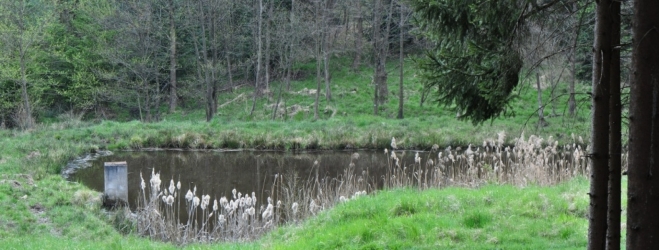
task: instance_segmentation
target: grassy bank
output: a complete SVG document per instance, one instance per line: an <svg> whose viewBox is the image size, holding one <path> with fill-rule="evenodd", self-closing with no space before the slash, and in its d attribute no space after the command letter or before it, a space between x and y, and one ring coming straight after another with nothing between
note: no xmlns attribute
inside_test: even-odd
<svg viewBox="0 0 659 250"><path fill-rule="evenodd" d="M495 248L516 249L583 249L586 244L588 198L586 194L589 186L587 179L579 178L553 187L518 187L492 184L476 189L459 188L433 189L424 191L401 189L381 192L344 203L324 212L302 224L280 228L256 242L231 244L189 245L187 249L410 249L491 249ZM134 249L157 248L170 249L176 247L130 236L122 236L101 222L94 223L89 219L72 219L71 224L83 223L75 233L62 232L58 235L44 228L20 235L2 235L2 247L20 249L66 248L91 249ZM27 201L15 200L19 204Z"/></svg>

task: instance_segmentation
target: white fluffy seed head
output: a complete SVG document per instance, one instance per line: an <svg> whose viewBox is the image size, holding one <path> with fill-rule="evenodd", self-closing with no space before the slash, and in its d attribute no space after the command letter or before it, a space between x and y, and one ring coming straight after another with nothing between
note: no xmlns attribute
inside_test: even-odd
<svg viewBox="0 0 659 250"><path fill-rule="evenodd" d="M186 199L186 200L190 201L192 200L194 196L191 190L188 190L188 191L185 197Z"/></svg>
<svg viewBox="0 0 659 250"><path fill-rule="evenodd" d="M192 200L193 200L193 208L195 208L200 205L200 200L199 198L195 196Z"/></svg>
<svg viewBox="0 0 659 250"><path fill-rule="evenodd" d="M217 211L219 208L218 204L217 199L214 199L213 206L213 211Z"/></svg>
<svg viewBox="0 0 659 250"><path fill-rule="evenodd" d="M140 176L141 182L140 186L143 192L144 192L144 190L146 186L146 185L141 172L140 171Z"/></svg>
<svg viewBox="0 0 659 250"><path fill-rule="evenodd" d="M173 179L172 178L170 182L169 191L170 193L174 193L175 189L175 184Z"/></svg>

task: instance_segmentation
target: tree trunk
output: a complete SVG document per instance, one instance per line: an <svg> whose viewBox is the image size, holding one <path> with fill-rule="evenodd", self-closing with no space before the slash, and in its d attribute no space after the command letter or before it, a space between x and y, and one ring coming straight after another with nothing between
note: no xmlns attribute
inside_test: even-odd
<svg viewBox="0 0 659 250"><path fill-rule="evenodd" d="M174 5L173 0L169 0L169 5L168 7L169 11L170 41L170 89L169 98L170 96L169 105L169 111L170 113L174 112L177 106L177 87L176 70L177 66L176 49L176 31L174 19Z"/></svg>
<svg viewBox="0 0 659 250"><path fill-rule="evenodd" d="M319 99L321 87L321 65L322 61L321 56L322 39L324 38L323 33L324 33L321 29L321 20L318 19L322 16L317 14L321 11L321 6L320 1L316 3L316 15L314 27L317 33L316 37L315 46L316 70L316 80L317 86L315 99L314 106L314 120L319 119Z"/></svg>
<svg viewBox="0 0 659 250"><path fill-rule="evenodd" d="M397 119L404 119L403 109L404 93L403 85L404 71L404 42L404 34L403 30L404 26L404 7L403 3L400 3L400 12L399 35L399 64L400 70L399 77L400 75L399 88L399 101L398 114Z"/></svg>
<svg viewBox="0 0 659 250"><path fill-rule="evenodd" d="M263 5L262 0L259 0L258 3L259 4L258 9L258 13L257 17L258 21L258 28L257 41L258 45L257 58L257 66L256 73L255 86L253 96L253 104L250 112L250 116L252 116L256 106L256 101L260 86L259 85L260 78L260 74L262 59L262 19Z"/></svg>
<svg viewBox="0 0 659 250"><path fill-rule="evenodd" d="M201 53L203 62L202 66L202 70L204 73L204 81L206 85L206 121L209 122L213 119L214 111L213 104L214 106L213 95L213 84L211 74L212 69L208 54L207 38L206 31L206 16L203 7L200 3L199 7L200 7L199 11L201 28L201 38L202 44Z"/></svg>
<svg viewBox="0 0 659 250"><path fill-rule="evenodd" d="M381 10L382 0L375 0L375 7L373 12L374 18L373 26L374 30L373 42L374 43L373 48L375 55L375 61L374 84L374 115L378 115L379 105L379 95L378 97L380 87L379 86L382 68L381 64L380 55L382 51L381 47L382 41L380 33L381 15ZM384 76L386 81L386 73Z"/></svg>
<svg viewBox="0 0 659 250"><path fill-rule="evenodd" d="M612 1L611 10L611 37L612 55L610 73L610 102L609 107L610 111L609 124L610 128L609 139L609 151L610 155L609 164L608 200L607 231L607 249L612 250L620 249L621 200L621 97L620 84L621 80L620 69L620 9L621 3L617 1Z"/></svg>
<svg viewBox="0 0 659 250"><path fill-rule="evenodd" d="M361 64L361 59L363 43L363 24L362 7L361 0L356 1L357 9L356 31L355 38L355 56L353 60L352 67L353 71L354 71L358 70Z"/></svg>
<svg viewBox="0 0 659 250"><path fill-rule="evenodd" d="M20 61L21 83L21 94L23 101L23 113L21 118L23 123L23 129L28 129L32 128L34 124L32 116L30 103L27 88L26 63L26 52L21 43L19 46Z"/></svg>
<svg viewBox="0 0 659 250"><path fill-rule="evenodd" d="M659 213L659 180L654 178L654 174L659 172L659 46L659 33L657 29L659 25L659 1L649 1L635 0L634 5L634 11L632 31L632 71L631 69L629 152L628 183L627 234L626 249L659 249Z"/></svg>
<svg viewBox="0 0 659 250"><path fill-rule="evenodd" d="M265 79L264 81L266 93L268 89L269 91L270 75L270 63L271 49L270 51L271 43L271 37L270 33L271 27L273 7L273 4L274 0L269 0L268 12L267 16L268 18L266 23L265 32L266 45L265 52L265 60L264 64L265 70Z"/></svg>
<svg viewBox="0 0 659 250"><path fill-rule="evenodd" d="M385 33L381 35L382 42L380 44L380 48L381 52L377 54L379 55L379 62L376 69L378 72L375 78L378 82L378 105L382 105L386 103L388 99L388 84L387 82L388 74L386 70L386 64L387 58L389 51L389 41L390 29L393 11L393 0L390 0L389 5L387 12L387 18L385 24L386 26Z"/></svg>
<svg viewBox="0 0 659 250"><path fill-rule="evenodd" d="M330 82L331 79L329 69L330 57L329 59L330 53L330 44L329 15L332 8L332 1L328 0L323 2L325 3L323 14L323 22L322 20L324 38L322 43L323 49L323 63L324 69L325 91L325 96L327 102L331 101L332 95L331 93Z"/></svg>
<svg viewBox="0 0 659 250"><path fill-rule="evenodd" d="M537 88L538 104L538 114L539 118L537 126L540 128L544 127L546 124L546 122L544 118L544 107L542 101L542 91L540 79L540 74L536 72L536 84Z"/></svg>
<svg viewBox="0 0 659 250"><path fill-rule="evenodd" d="M609 147L609 97L611 50L611 38L610 29L611 16L610 7L612 0L600 0L597 4L597 15L593 56L592 105L592 119L590 163L591 172L589 221L588 240L588 249L604 249L606 241L607 219L607 198Z"/></svg>

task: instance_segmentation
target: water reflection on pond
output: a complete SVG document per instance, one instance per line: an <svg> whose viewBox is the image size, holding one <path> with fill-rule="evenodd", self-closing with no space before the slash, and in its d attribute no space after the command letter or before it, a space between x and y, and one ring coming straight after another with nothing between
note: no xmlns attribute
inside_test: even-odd
<svg viewBox="0 0 659 250"><path fill-rule="evenodd" d="M148 184L152 170L159 172L163 183L167 186L170 180L180 181L182 185L182 190L186 191L190 188L197 187L197 194L208 194L218 198L224 196L230 197L232 188L244 193L255 192L261 201L270 195L270 190L275 174L283 174L287 176L296 176L301 180L306 180L310 177L335 177L343 173L350 163L353 151L281 152L259 151L230 151L214 152L192 151L146 151L142 152L117 152L112 155L101 157L92 162L92 167L79 170L69 178L78 181L95 190L102 192L104 187L103 162L126 161L128 166L129 203L133 206L137 198L140 184L140 172ZM360 157L351 161L355 164L354 173L367 172L371 179L370 183L379 184L386 171L388 158L381 151L357 151ZM408 153L402 157L403 162L414 163L414 153ZM318 165L313 164L317 161Z"/></svg>

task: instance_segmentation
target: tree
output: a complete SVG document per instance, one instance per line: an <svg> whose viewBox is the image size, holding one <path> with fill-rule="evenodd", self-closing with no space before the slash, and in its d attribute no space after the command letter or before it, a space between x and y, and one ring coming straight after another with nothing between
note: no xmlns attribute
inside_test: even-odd
<svg viewBox="0 0 659 250"><path fill-rule="evenodd" d="M257 56L257 62L255 76L255 87L253 95L253 104L250 112L250 116L253 115L256 105L256 101L260 86L259 87L259 83L261 78L260 73L261 75L262 55L262 28L263 2L262 0L258 0L257 15L258 24L257 29L258 29L257 38L257 44L258 49Z"/></svg>
<svg viewBox="0 0 659 250"><path fill-rule="evenodd" d="M621 98L621 22L621 3L617 1L612 1L611 4L611 57L610 74L609 133L609 166L607 214L607 244L606 248L611 250L620 249L621 199L621 115L622 111Z"/></svg>
<svg viewBox="0 0 659 250"><path fill-rule="evenodd" d="M403 119L404 117L403 111L404 93L403 85L404 69L404 37L405 17L405 5L400 2L400 8L399 13L400 17L399 28L399 66L400 70L399 75L400 78L399 83L399 101L398 112L397 119Z"/></svg>
<svg viewBox="0 0 659 250"><path fill-rule="evenodd" d="M653 249L659 247L659 213L659 182L653 174L659 173L659 127L657 111L659 110L659 102L655 101L659 95L659 43L659 1L645 0L635 0L633 4L634 11L632 31L633 35L632 44L632 67L630 97L629 140L627 229L627 249Z"/></svg>
<svg viewBox="0 0 659 250"><path fill-rule="evenodd" d="M386 64L389 46L390 24L393 12L393 0L389 0L388 8L387 9L382 0L376 0L375 7L373 14L374 18L373 25L374 32L373 33L373 47L375 64L375 68L373 80L375 89L374 93L374 114L378 115L379 106L385 103L388 98L388 92ZM383 33L382 28L383 23L382 18L383 14L387 17L384 21L385 28Z"/></svg>
<svg viewBox="0 0 659 250"><path fill-rule="evenodd" d="M593 52L593 62L592 95L592 115L590 165L591 169L590 198L588 239L588 249L604 249L606 244L608 190L609 150L609 111L610 89L612 49L611 24L611 0L600 0L597 4L597 14Z"/></svg>
<svg viewBox="0 0 659 250"><path fill-rule="evenodd" d="M518 84L519 74L523 65L523 59L516 38L525 30L519 25L523 19L544 8L530 9L529 3L518 3L502 4L496 1L458 0L435 1L431 0L415 0L410 1L418 17L418 24L425 38L432 42L433 48L427 52L425 57L416 59L420 77L427 91L434 90L437 102L460 113L460 119L469 119L476 124L508 113L506 107L513 96L512 91Z"/></svg>
<svg viewBox="0 0 659 250"><path fill-rule="evenodd" d="M37 2L22 0L4 0L0 2L0 28L3 34L0 38L0 44L2 51L0 59L0 66L3 68L0 71L0 79L5 79L16 84L20 87L20 97L22 105L16 112L20 128L28 129L34 127L33 106L30 97L30 93L37 80L32 78L31 73L27 71L35 61L35 57L39 44L43 41L44 37L45 27L51 22L52 16L52 6L48 6L46 2L36 1Z"/></svg>

